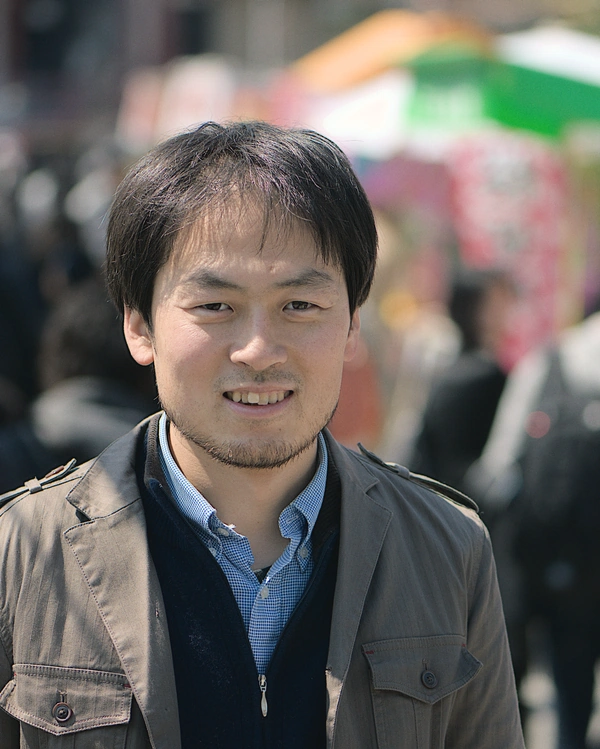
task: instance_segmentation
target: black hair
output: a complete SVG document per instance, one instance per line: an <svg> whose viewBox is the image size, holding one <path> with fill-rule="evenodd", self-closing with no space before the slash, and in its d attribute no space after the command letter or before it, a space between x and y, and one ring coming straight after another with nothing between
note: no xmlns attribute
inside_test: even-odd
<svg viewBox="0 0 600 749"><path fill-rule="evenodd" d="M288 229L300 221L310 229L322 260L337 266L344 272L351 312L365 302L372 284L377 250L377 237L373 213L363 189L347 158L337 145L318 133L303 129L286 129L263 122L239 122L225 125L209 122L191 131L180 134L160 144L132 167L117 190L108 220L106 274L109 291L118 309L135 308L150 325L153 288L156 275L168 259L177 237L182 230L226 207L234 196L256 203L263 209L263 238L274 223Z"/></svg>
<svg viewBox="0 0 600 749"><path fill-rule="evenodd" d="M484 269L472 269L462 268L455 274L451 286L448 308L450 316L460 330L462 338L462 350L471 351L480 347L482 343L482 335L480 319L481 310L491 287L501 284L511 288L512 282L508 273L501 269L494 268Z"/></svg>

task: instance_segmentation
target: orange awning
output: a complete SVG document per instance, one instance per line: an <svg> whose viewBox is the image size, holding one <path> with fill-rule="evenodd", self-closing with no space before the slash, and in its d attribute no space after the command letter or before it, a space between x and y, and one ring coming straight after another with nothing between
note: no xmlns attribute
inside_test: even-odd
<svg viewBox="0 0 600 749"><path fill-rule="evenodd" d="M492 36L477 25L438 13L422 14L404 10L390 9L375 14L296 61L289 69L302 85L317 92L333 92L359 84L393 67L400 66L421 54L437 47L446 46L457 46L485 54L491 50Z"/></svg>

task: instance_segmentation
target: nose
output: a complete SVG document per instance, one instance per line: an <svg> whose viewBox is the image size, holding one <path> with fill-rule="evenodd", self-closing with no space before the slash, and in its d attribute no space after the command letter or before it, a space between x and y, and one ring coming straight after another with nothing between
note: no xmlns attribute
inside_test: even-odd
<svg viewBox="0 0 600 749"><path fill-rule="evenodd" d="M257 371L262 371L272 366L285 363L287 356L286 347L278 341L273 326L262 316L247 323L240 332L236 343L231 347L230 358L233 363L245 365Z"/></svg>

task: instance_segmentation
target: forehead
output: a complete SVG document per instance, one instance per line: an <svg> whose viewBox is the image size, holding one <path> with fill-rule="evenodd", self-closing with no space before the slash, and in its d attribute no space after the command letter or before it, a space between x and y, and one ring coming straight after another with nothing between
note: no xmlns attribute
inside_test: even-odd
<svg viewBox="0 0 600 749"><path fill-rule="evenodd" d="M179 232L167 263L172 271L183 270L194 266L199 267L217 265L234 267L238 263L260 262L274 265L291 264L295 263L317 267L330 267L323 260L312 231L306 222L277 210L268 213L255 202L245 202L235 199L225 205L214 209L192 222Z"/></svg>
<svg viewBox="0 0 600 749"><path fill-rule="evenodd" d="M220 289L258 299L271 294L280 295L284 289L302 291L310 288L315 294L319 288L331 300L347 299L347 288L342 267L324 262L313 235L306 222L293 217L286 220L274 213L265 220L265 213L254 205L238 205L211 213L189 224L177 237L168 260L159 271L155 279L152 301L153 317L159 306L189 302L210 290L209 296Z"/></svg>

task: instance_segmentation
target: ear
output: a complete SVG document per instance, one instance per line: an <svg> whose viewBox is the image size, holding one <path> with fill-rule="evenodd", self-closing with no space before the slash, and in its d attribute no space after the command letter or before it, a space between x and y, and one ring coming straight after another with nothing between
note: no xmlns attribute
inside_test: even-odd
<svg viewBox="0 0 600 749"><path fill-rule="evenodd" d="M133 359L139 364L145 366L151 364L154 360L154 354L153 339L147 324L139 311L126 307L124 311L124 336Z"/></svg>
<svg viewBox="0 0 600 749"><path fill-rule="evenodd" d="M360 318L359 311L355 310L352 317L344 354L344 361L350 361L354 356L356 352L359 340L360 324Z"/></svg>

